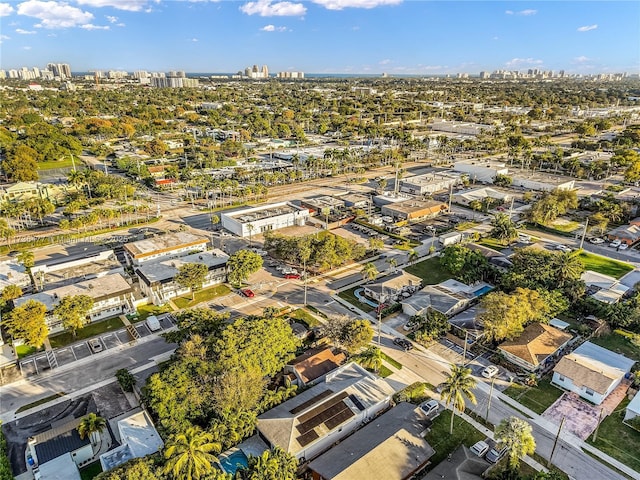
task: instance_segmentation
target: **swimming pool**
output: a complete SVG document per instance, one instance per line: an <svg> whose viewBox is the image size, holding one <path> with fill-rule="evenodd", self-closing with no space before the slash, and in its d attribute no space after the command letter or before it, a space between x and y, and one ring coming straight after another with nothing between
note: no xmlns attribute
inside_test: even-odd
<svg viewBox="0 0 640 480"><path fill-rule="evenodd" d="M242 450L238 450L228 455L223 455L219 456L219 462L225 472L234 475L237 470L248 467L248 459Z"/></svg>
<svg viewBox="0 0 640 480"><path fill-rule="evenodd" d="M478 297L487 293L493 289L493 287L488 285L486 285L473 292L474 296Z"/></svg>

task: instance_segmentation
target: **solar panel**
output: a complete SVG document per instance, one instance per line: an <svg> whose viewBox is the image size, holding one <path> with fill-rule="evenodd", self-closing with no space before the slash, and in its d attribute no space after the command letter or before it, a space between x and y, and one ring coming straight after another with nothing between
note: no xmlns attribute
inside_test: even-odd
<svg viewBox="0 0 640 480"><path fill-rule="evenodd" d="M339 403L335 404L328 408L320 412L316 415L305 422L298 425L296 427L300 434L304 434L313 429L337 415L342 411L348 408L344 402L340 401Z"/></svg>
<svg viewBox="0 0 640 480"><path fill-rule="evenodd" d="M304 414L299 417L299 422L303 423L342 401L343 399L348 397L348 394L345 392L341 392L341 393L323 403L315 408Z"/></svg>
<svg viewBox="0 0 640 480"><path fill-rule="evenodd" d="M330 430L334 429L336 427L341 424L348 419L356 415L352 410L347 408L325 422L326 427Z"/></svg>
<svg viewBox="0 0 640 480"><path fill-rule="evenodd" d="M319 436L314 430L310 430L310 431L303 435L298 436L296 439L301 446L303 447L307 445L317 439Z"/></svg>
<svg viewBox="0 0 640 480"><path fill-rule="evenodd" d="M290 414L296 414L304 410L327 397L333 394L333 390L328 389L321 392L310 399L297 406L290 410Z"/></svg>
<svg viewBox="0 0 640 480"><path fill-rule="evenodd" d="M360 401L355 395L351 394L350 396L349 394L349 398L360 411L366 410L365 409L365 408Z"/></svg>

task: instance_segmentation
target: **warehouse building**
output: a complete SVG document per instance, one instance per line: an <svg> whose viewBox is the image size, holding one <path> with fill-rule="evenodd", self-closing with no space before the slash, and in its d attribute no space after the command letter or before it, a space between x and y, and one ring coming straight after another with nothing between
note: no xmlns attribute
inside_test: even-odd
<svg viewBox="0 0 640 480"><path fill-rule="evenodd" d="M223 227L227 230L241 237L261 234L265 232L291 226L304 226L309 216L309 209L297 206L288 202L282 202L280 203L270 204L257 207L252 207L221 214L221 222Z"/></svg>
<svg viewBox="0 0 640 480"><path fill-rule="evenodd" d="M415 195L425 195L447 190L461 183L461 179L459 174L445 173L430 173L422 175L417 175L400 180L400 191Z"/></svg>
<svg viewBox="0 0 640 480"><path fill-rule="evenodd" d="M453 171L466 174L471 182L493 183L497 175L508 175L508 169L504 163L485 161L475 161L471 162L457 162L454 164Z"/></svg>
<svg viewBox="0 0 640 480"><path fill-rule="evenodd" d="M549 174L537 172L513 172L511 176L512 178L512 186L516 187L520 187L526 190L542 191L565 190L573 190L575 185L575 180L570 177Z"/></svg>
<svg viewBox="0 0 640 480"><path fill-rule="evenodd" d="M434 217L443 212L446 212L448 209L447 205L441 202L430 200L411 199L382 206L382 214L391 217L396 221L406 221Z"/></svg>

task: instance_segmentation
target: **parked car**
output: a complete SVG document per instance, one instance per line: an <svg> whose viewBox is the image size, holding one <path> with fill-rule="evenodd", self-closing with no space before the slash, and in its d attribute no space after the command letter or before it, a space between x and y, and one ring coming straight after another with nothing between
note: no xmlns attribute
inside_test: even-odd
<svg viewBox="0 0 640 480"><path fill-rule="evenodd" d="M572 248L566 245L560 244L559 243L556 247L557 250L566 253L568 253L572 251Z"/></svg>
<svg viewBox="0 0 640 480"><path fill-rule="evenodd" d="M148 328L152 331L157 331L161 329L161 325L158 318L154 315L149 315L151 316L147 317L146 324Z"/></svg>
<svg viewBox="0 0 640 480"><path fill-rule="evenodd" d="M253 298L255 295L255 294L252 290L248 289L242 289L241 291L242 295L249 298Z"/></svg>
<svg viewBox="0 0 640 480"><path fill-rule="evenodd" d="M507 448L505 447L499 450L495 447L494 447L489 450L485 456L485 458L488 462L492 463L496 463L506 454L507 450Z"/></svg>
<svg viewBox="0 0 640 480"><path fill-rule="evenodd" d="M103 349L103 345L99 338L95 338L90 340L89 341L89 345L93 353L98 353L102 351Z"/></svg>
<svg viewBox="0 0 640 480"><path fill-rule="evenodd" d="M439 408L439 404L437 400L433 399L423 402L419 405L420 410L428 417L437 412Z"/></svg>
<svg viewBox="0 0 640 480"><path fill-rule="evenodd" d="M481 373L483 377L487 378L491 378L493 377L499 373L499 371L498 367L494 365L490 365L483 369L482 373Z"/></svg>
<svg viewBox="0 0 640 480"><path fill-rule="evenodd" d="M412 321L409 321L405 323L403 327L403 330L407 331L411 331L418 327L420 323Z"/></svg>
<svg viewBox="0 0 640 480"><path fill-rule="evenodd" d="M613 248L617 248L618 247L622 244L621 240L617 239L614 239L609 245L609 247Z"/></svg>
<svg viewBox="0 0 640 480"><path fill-rule="evenodd" d="M301 277L301 275L296 273L288 273L283 276L287 279L300 279Z"/></svg>
<svg viewBox="0 0 640 480"><path fill-rule="evenodd" d="M393 339L393 343L397 345L403 349L403 350L407 351L412 350L413 346L410 341L407 340L402 338L397 337Z"/></svg>
<svg viewBox="0 0 640 480"><path fill-rule="evenodd" d="M488 451L490 447L489 446L485 441L480 441L476 443L470 448L471 451L479 457L483 457Z"/></svg>
<svg viewBox="0 0 640 480"><path fill-rule="evenodd" d="M628 244L622 243L618 248L618 250L625 250L629 248Z"/></svg>
<svg viewBox="0 0 640 480"><path fill-rule="evenodd" d="M531 242L531 238L530 236L525 234L519 233L518 236L518 241L522 243L529 243Z"/></svg>
<svg viewBox="0 0 640 480"><path fill-rule="evenodd" d="M604 244L605 242L605 240L601 238L597 237L594 237L589 240L591 244Z"/></svg>

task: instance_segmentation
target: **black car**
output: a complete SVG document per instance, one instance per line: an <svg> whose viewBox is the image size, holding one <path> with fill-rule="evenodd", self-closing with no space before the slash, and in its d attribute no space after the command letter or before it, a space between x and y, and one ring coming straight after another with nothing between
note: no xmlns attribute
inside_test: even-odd
<svg viewBox="0 0 640 480"><path fill-rule="evenodd" d="M412 349L413 345L407 340L397 337L399 338L394 338L393 343L397 345L403 349L403 350L408 351Z"/></svg>

